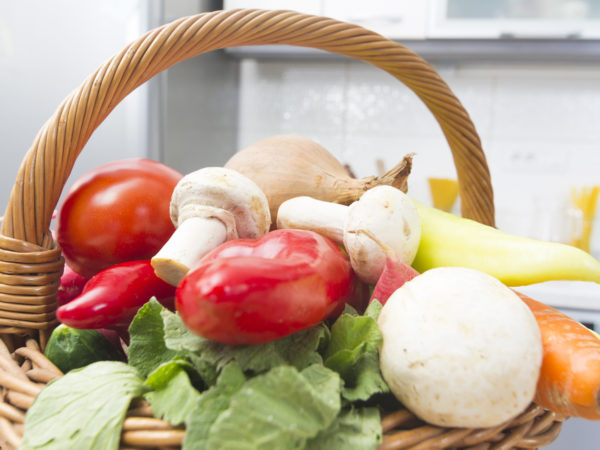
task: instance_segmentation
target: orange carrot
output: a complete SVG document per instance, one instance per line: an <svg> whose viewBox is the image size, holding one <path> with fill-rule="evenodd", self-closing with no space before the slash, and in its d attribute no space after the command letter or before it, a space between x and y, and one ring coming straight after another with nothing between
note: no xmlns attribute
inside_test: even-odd
<svg viewBox="0 0 600 450"><path fill-rule="evenodd" d="M572 417L577 417L593 420L600 420L600 340L599 336L575 320L551 307L532 299L524 294L516 292L533 312L540 329L543 343L543 359L540 376L534 401L541 406L551 411Z"/></svg>

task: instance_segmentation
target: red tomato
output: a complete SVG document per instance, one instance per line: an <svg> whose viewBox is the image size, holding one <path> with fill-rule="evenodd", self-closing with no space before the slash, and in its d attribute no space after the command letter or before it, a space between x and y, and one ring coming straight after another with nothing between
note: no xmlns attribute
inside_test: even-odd
<svg viewBox="0 0 600 450"><path fill-rule="evenodd" d="M121 262L151 258L164 244L175 230L168 212L173 189L182 176L179 172L159 162L141 158L131 158L108 163L91 170L78 179L67 193L58 212L56 236L68 265L77 273L88 278L102 270Z"/></svg>

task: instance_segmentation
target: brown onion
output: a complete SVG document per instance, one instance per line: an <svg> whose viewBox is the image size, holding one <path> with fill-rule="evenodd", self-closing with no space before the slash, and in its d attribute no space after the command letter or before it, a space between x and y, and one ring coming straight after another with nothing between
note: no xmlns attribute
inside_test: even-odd
<svg viewBox="0 0 600 450"><path fill-rule="evenodd" d="M380 177L373 176L357 179L352 177L344 166L325 148L308 138L295 135L277 135L260 140L238 151L224 166L240 172L255 182L267 196L271 213L272 222L276 223L277 212L280 204L289 199L300 196L309 196L320 200L347 205L357 200L367 190L378 185L391 185L406 192L407 188L406 181L412 167L412 154L405 156L400 163Z"/></svg>

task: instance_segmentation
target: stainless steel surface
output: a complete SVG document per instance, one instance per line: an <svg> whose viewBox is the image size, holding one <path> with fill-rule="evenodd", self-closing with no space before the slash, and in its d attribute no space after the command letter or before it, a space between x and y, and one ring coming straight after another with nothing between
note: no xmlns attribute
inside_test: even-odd
<svg viewBox="0 0 600 450"><path fill-rule="evenodd" d="M523 39L512 38L508 39L435 39L413 40L397 40L402 44L414 51L427 60L444 61L444 60L475 61L479 62L494 61L559 62L598 62L600 55L600 40L554 39ZM267 58L321 58L342 59L345 57L310 48L286 46L240 46L226 49L228 53L240 57Z"/></svg>

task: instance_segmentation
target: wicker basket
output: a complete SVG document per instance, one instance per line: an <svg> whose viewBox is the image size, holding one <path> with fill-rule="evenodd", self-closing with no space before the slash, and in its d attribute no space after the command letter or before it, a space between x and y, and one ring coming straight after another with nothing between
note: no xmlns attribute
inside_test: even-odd
<svg viewBox="0 0 600 450"><path fill-rule="evenodd" d="M55 325L56 293L63 266L62 256L49 231L51 217L76 158L93 132L119 102L133 90L160 72L181 61L215 49L246 45L285 44L312 47L362 60L388 72L415 92L427 106L438 122L451 148L458 176L463 215L489 225L494 225L493 195L489 171L479 137L466 111L444 82L424 60L406 48L360 27L326 18L286 11L233 10L208 13L183 18L149 32L128 46L104 64L64 101L40 131L21 165L2 224L0 244L0 448L17 448L21 439L25 412L46 382L62 374L40 353ZM402 408L383 417L384 440L381 449L420 448L475 448L479 449L534 448L547 445L557 437L564 418L532 404L527 411L508 423L490 429L452 429L427 425ZM131 408L122 433L122 448L179 447L186 432L153 417L146 404L135 404Z"/></svg>

